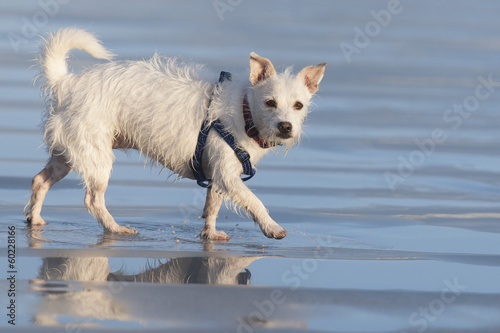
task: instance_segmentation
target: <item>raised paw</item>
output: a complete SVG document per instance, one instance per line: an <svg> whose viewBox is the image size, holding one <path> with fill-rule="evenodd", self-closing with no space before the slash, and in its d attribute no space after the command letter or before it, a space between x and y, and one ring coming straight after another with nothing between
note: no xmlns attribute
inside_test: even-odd
<svg viewBox="0 0 500 333"><path fill-rule="evenodd" d="M200 235L200 238L208 240L225 241L229 240L231 238L223 231L219 231L213 228L209 228L205 227L202 231Z"/></svg>
<svg viewBox="0 0 500 333"><path fill-rule="evenodd" d="M284 238L287 234L287 231L283 228L277 224L274 225L265 227L266 228L261 228L262 231L266 237L271 238L280 239Z"/></svg>

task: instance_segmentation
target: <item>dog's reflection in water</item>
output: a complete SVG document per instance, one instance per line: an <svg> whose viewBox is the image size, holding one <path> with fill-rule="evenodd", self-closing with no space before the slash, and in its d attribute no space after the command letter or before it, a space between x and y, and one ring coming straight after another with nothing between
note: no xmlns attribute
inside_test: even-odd
<svg viewBox="0 0 500 333"><path fill-rule="evenodd" d="M250 283L251 272L246 268L259 257L191 257L170 259L165 262L158 260L146 262L145 269L136 274L127 274L122 270L112 273L108 257L75 257L73 258L45 258L39 273L39 280L31 281L33 290L43 291L42 301L34 319L35 324L44 325L62 325L63 318L71 317L77 325L90 325L93 320L108 320L129 321L134 319L126 305L118 301L113 295L118 290L123 289L126 284L132 282L143 282L173 284L195 283L202 284L246 285ZM106 282L106 288L92 288L60 283L55 284L53 281Z"/></svg>
<svg viewBox="0 0 500 333"><path fill-rule="evenodd" d="M249 284L251 275L246 267L260 257L231 257L227 258L213 257L192 257L171 259L163 263L159 259L153 262L149 261L145 264L145 269L137 274L127 275L123 271L111 272L109 265L108 258L102 257L79 258L45 258L40 273L39 278L43 280L88 281L118 281L164 283L232 284Z"/></svg>

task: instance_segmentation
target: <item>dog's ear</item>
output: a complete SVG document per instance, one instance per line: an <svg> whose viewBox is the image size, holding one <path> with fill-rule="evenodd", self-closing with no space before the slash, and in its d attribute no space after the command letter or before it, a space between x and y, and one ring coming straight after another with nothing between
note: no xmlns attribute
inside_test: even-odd
<svg viewBox="0 0 500 333"><path fill-rule="evenodd" d="M259 56L255 53L253 51L250 55L250 76L249 78L252 85L256 85L256 84L265 80L271 76L276 75L276 72L270 60Z"/></svg>
<svg viewBox="0 0 500 333"><path fill-rule="evenodd" d="M303 69L298 73L297 77L303 80L304 83L313 95L319 89L319 85L324 75L326 63L322 63L315 66L310 66Z"/></svg>

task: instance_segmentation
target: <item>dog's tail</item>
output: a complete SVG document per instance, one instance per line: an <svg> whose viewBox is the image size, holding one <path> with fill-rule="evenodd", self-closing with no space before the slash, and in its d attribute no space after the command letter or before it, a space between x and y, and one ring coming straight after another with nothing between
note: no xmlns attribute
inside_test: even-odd
<svg viewBox="0 0 500 333"><path fill-rule="evenodd" d="M87 31L75 28L65 28L52 33L45 41L40 59L40 64L42 71L40 76L44 76L48 80L49 86L54 84L68 73L68 69L66 61L68 56L68 52L73 49L78 49L88 53L95 58L102 59L111 60L114 55L103 47L98 39L93 35Z"/></svg>

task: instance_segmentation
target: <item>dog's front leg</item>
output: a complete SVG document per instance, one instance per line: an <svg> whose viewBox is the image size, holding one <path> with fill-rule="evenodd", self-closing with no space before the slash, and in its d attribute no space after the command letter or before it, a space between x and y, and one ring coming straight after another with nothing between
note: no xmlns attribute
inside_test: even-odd
<svg viewBox="0 0 500 333"><path fill-rule="evenodd" d="M221 193L235 204L243 209L254 218L253 219L259 226L264 235L270 238L281 239L286 236L287 232L270 217L267 210L261 201L257 197L243 182L239 177L239 174L229 179L226 178L219 183L218 182L214 182L213 186L216 191Z"/></svg>
<svg viewBox="0 0 500 333"><path fill-rule="evenodd" d="M210 188L208 188L207 191L206 200L203 212L202 218L205 218L205 225L200 235L201 238L212 240L218 240L225 241L231 238L223 231L216 231L216 219L218 215L219 210L222 203L222 197L217 193Z"/></svg>

